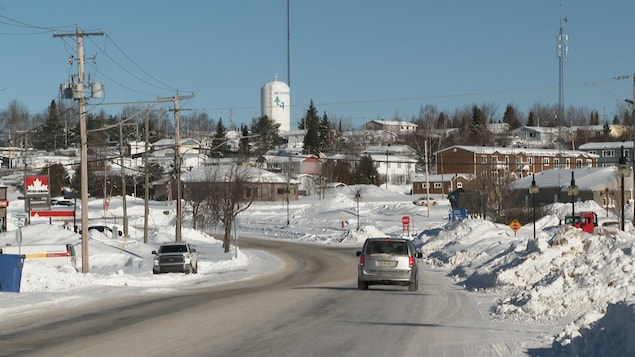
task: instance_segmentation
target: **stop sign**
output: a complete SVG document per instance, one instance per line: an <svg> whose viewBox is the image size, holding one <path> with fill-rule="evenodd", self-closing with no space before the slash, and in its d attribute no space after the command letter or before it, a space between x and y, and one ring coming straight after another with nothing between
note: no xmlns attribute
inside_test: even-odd
<svg viewBox="0 0 635 357"><path fill-rule="evenodd" d="M409 216L403 216L401 220L402 222L402 224L407 225L410 223L410 219Z"/></svg>

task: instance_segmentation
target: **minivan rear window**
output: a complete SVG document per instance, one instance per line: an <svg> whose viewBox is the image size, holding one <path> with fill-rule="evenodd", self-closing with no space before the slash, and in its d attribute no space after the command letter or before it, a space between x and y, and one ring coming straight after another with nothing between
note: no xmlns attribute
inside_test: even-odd
<svg viewBox="0 0 635 357"><path fill-rule="evenodd" d="M404 255L408 255L408 250L407 243L402 241L369 241L367 249L367 254L371 255L374 254L381 254Z"/></svg>

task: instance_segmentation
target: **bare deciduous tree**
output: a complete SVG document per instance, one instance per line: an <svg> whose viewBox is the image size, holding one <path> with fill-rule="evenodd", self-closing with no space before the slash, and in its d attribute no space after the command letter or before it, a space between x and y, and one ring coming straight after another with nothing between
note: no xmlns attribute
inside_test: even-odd
<svg viewBox="0 0 635 357"><path fill-rule="evenodd" d="M205 201L206 205L206 212L213 220L221 223L224 228L223 245L225 254L230 251L231 233L232 225L238 214L248 209L253 201L253 197L254 187L249 168L240 166L233 166L231 167L216 167L210 168L207 172L207 182L209 189L209 195Z"/></svg>

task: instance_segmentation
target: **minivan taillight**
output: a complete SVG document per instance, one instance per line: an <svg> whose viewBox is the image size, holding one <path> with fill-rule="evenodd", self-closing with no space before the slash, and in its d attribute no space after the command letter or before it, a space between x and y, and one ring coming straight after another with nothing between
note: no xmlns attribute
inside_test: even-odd
<svg viewBox="0 0 635 357"><path fill-rule="evenodd" d="M413 256L409 256L409 267L411 268L415 266L416 262L415 257Z"/></svg>
<svg viewBox="0 0 635 357"><path fill-rule="evenodd" d="M360 260L359 262L360 266L364 266L365 262L365 256L363 255L360 256Z"/></svg>

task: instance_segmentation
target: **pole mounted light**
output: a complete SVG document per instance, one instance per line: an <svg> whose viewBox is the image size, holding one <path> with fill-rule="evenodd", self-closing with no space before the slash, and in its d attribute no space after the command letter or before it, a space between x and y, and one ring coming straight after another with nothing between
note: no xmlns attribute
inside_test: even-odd
<svg viewBox="0 0 635 357"><path fill-rule="evenodd" d="M360 228L359 211L359 203L361 199L361 196L360 191L358 188L354 197L356 203L357 215L357 230L358 232Z"/></svg>
<svg viewBox="0 0 635 357"><path fill-rule="evenodd" d="M571 196L572 212L572 216L575 216L575 198L579 193L579 189L577 185L575 183L574 174L574 170L573 172L572 170L571 175L572 176L570 185L568 189L568 195Z"/></svg>
<svg viewBox="0 0 635 357"><path fill-rule="evenodd" d="M621 152L619 160L618 170L618 174L621 179L621 228L623 232L625 229L625 212L624 191L624 181L625 177L630 177L631 173L630 168L626 161L624 154L624 146L621 146Z"/></svg>
<svg viewBox="0 0 635 357"><path fill-rule="evenodd" d="M533 233L534 241L536 238L536 196L539 192L539 186L536 184L534 175L532 173L532 183L530 187L529 188L529 192L532 196L533 216Z"/></svg>

